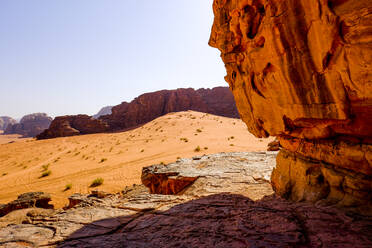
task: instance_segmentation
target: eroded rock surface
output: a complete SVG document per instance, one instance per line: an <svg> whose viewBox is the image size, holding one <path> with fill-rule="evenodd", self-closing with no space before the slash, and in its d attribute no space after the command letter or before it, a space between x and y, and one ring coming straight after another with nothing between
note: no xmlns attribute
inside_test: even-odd
<svg viewBox="0 0 372 248"><path fill-rule="evenodd" d="M37 136L37 139L44 139L60 137L73 136L83 134L101 133L104 132L109 131L109 126L104 122L100 120L95 119L87 115L77 115L75 116L66 116L56 117L51 124L49 128Z"/></svg>
<svg viewBox="0 0 372 248"><path fill-rule="evenodd" d="M27 115L23 117L20 121L20 123L9 124L6 129L5 128L4 134L19 134L23 136L24 137L35 137L49 127L53 119L46 114L44 113L35 113L33 114Z"/></svg>
<svg viewBox="0 0 372 248"><path fill-rule="evenodd" d="M155 165L143 168L142 175L142 183L150 189L150 193L159 194L179 194L181 191L183 195L195 194L199 196L209 195L214 193L227 192L232 192L244 194L248 194L251 199L258 199L265 195L271 194L271 189L266 187L269 185L271 172L275 165L276 152L252 152L250 153L225 153L196 157L189 159L180 159L173 163L166 165ZM257 186L254 191L250 190L250 186ZM261 190L263 191L256 196L252 194Z"/></svg>
<svg viewBox="0 0 372 248"><path fill-rule="evenodd" d="M372 162L372 33L372 6L370 0L284 0L280 1L266 0L215 0L213 6L215 17L209 44L219 49L227 71L226 79L234 95L240 115L250 131L258 137L278 136L283 150L272 178L274 189L282 196L299 201L308 199L312 193L311 201L326 199L343 204L369 205L372 200L371 176ZM304 178L314 174L319 182L307 180L313 186L302 189L308 193L300 193L299 189L303 187ZM332 173L338 174L340 170L345 177L336 182ZM303 164L302 169L297 169L299 163ZM352 185L346 182L352 179ZM339 194L335 195L336 187Z"/></svg>
<svg viewBox="0 0 372 248"><path fill-rule="evenodd" d="M103 116L99 119L105 120L113 130L125 129L146 123L168 113L191 110L213 114L228 117L239 118L239 114L238 114L232 93L227 87L218 87L211 89L203 89L195 90L191 88L186 89L166 90L148 93L142 95L136 98L130 103L124 102L121 104L112 108L112 115Z"/></svg>
<svg viewBox="0 0 372 248"><path fill-rule="evenodd" d="M196 181L177 195L149 194L149 189L142 185L127 186L121 194L106 194L99 192L89 195L74 194L73 199L77 205L65 210L57 210L53 213L37 212L28 213L26 224L10 225L0 230L0 246L7 247L370 247L372 243L372 220L365 217L348 215L339 210L305 203L290 203L273 196L263 197L273 191L262 191L263 187L270 190L269 178L271 169L275 166L274 153L225 153L179 160L169 165L155 165L144 170L144 177L150 173L161 174L168 173L197 177ZM265 198L254 202L252 197L258 199ZM245 195L239 193L244 191Z"/></svg>
<svg viewBox="0 0 372 248"><path fill-rule="evenodd" d="M13 211L21 209L32 208L34 207L48 209L52 209L54 205L50 205L49 202L51 201L51 197L49 194L41 192L29 192L31 193L26 193L19 195L17 199L7 204L0 204L0 217L4 216Z"/></svg>

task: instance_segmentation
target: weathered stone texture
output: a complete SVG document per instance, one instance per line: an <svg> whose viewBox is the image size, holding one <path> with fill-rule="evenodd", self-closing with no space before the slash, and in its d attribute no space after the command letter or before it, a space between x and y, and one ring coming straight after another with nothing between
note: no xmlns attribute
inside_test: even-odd
<svg viewBox="0 0 372 248"><path fill-rule="evenodd" d="M214 0L213 6L215 17L209 44L221 50L221 56L226 66L227 74L225 78L233 92L241 118L247 124L249 131L259 137L278 136L284 151L277 164L282 169L277 169L272 181L278 193L289 198L295 198L291 182L302 180L295 170L291 158L302 155L306 159L302 161L317 171L317 166L307 161L311 159L323 169L323 163L329 164L331 168L346 169L345 174L360 173L369 180L371 175L372 139L372 7L371 0ZM279 174L291 169L291 181L278 183ZM320 195L314 198L327 198L326 192L320 193L322 189L315 186L305 189ZM372 200L371 194L364 195L364 205ZM355 189L353 195L360 195L359 189ZM372 189L363 184L372 193ZM332 180L325 177L325 181ZM289 151L292 155L287 157Z"/></svg>
<svg viewBox="0 0 372 248"><path fill-rule="evenodd" d="M144 175L156 175L173 174L197 178L195 182L176 195L149 194L148 190L143 184L125 188L121 195L96 192L90 195L75 194L70 199L71 206L67 209L47 212L30 208L22 222L12 224L0 229L0 246L9 247L157 247L371 247L372 243L371 231L372 227L370 218L345 213L337 209L305 203L293 203L271 196L262 197L273 192L262 190L265 188L271 190L269 181L271 169L275 166L275 153L269 152L263 153L224 153L186 159L180 159L174 163L166 165L154 165L143 171ZM163 184L163 192L171 192L172 184ZM6 216L0 219L0 226L3 220Z"/></svg>

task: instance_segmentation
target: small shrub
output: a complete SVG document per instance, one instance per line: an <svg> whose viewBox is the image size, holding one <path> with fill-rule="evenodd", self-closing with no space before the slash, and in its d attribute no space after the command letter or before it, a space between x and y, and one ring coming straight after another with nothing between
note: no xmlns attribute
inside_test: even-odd
<svg viewBox="0 0 372 248"><path fill-rule="evenodd" d="M9 173L3 173L2 176L5 176Z"/></svg>
<svg viewBox="0 0 372 248"><path fill-rule="evenodd" d="M184 141L186 144L188 141L188 139L186 138L180 138L180 141Z"/></svg>
<svg viewBox="0 0 372 248"><path fill-rule="evenodd" d="M230 146L234 146L234 144L230 144Z"/></svg>
<svg viewBox="0 0 372 248"><path fill-rule="evenodd" d="M43 165L42 168L43 171L47 171L49 168L49 164L45 165Z"/></svg>
<svg viewBox="0 0 372 248"><path fill-rule="evenodd" d="M208 147L204 147L204 150L208 150Z"/></svg>
<svg viewBox="0 0 372 248"><path fill-rule="evenodd" d="M142 149L141 152L142 154L144 151L144 149Z"/></svg>
<svg viewBox="0 0 372 248"><path fill-rule="evenodd" d="M45 177L50 176L52 172L49 170L47 170L43 172L40 177L41 178Z"/></svg>
<svg viewBox="0 0 372 248"><path fill-rule="evenodd" d="M197 146L194 150L194 152L200 152L201 149L200 146Z"/></svg>
<svg viewBox="0 0 372 248"><path fill-rule="evenodd" d="M103 184L104 180L103 178L98 178L94 179L90 186L91 187L97 187Z"/></svg>
<svg viewBox="0 0 372 248"><path fill-rule="evenodd" d="M162 161L159 163L162 165L166 164Z"/></svg>
<svg viewBox="0 0 372 248"><path fill-rule="evenodd" d="M200 129L195 130L200 133L203 131Z"/></svg>
<svg viewBox="0 0 372 248"><path fill-rule="evenodd" d="M102 158L100 161L100 163L102 163L108 160L106 159L108 158Z"/></svg>
<svg viewBox="0 0 372 248"><path fill-rule="evenodd" d="M64 191L67 191L71 189L72 188L72 184L66 184Z"/></svg>

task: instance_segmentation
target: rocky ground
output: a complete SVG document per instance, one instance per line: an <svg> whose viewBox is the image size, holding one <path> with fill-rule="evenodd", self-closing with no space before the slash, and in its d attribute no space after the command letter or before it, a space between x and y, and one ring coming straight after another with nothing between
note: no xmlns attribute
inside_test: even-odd
<svg viewBox="0 0 372 248"><path fill-rule="evenodd" d="M142 178L144 185L135 185L126 188L119 194L108 194L98 191L88 195L75 194L70 197L70 205L63 210L32 208L13 211L0 219L0 247L7 247L372 247L372 220L365 217L351 215L330 207L315 206L308 203L291 203L273 196L269 180L272 169L275 165L276 152L251 152L249 153L224 153L195 157L191 159L180 159L169 165L154 165L143 169ZM177 193L176 195L150 194L148 188L154 193Z"/></svg>

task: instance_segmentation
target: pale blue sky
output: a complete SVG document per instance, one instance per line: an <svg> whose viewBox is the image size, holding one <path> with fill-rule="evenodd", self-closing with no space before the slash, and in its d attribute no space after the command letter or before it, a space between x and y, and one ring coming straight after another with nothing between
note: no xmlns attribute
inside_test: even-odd
<svg viewBox="0 0 372 248"><path fill-rule="evenodd" d="M45 112L52 116L83 113L94 114L103 106L118 104L123 101L129 101L139 94L162 89L172 89L182 87L200 87L228 86L224 81L225 70L217 50L207 45L213 19L212 0L162 0L158 1L148 0L0 0L0 115L6 115L18 118L26 114L36 112Z"/></svg>

